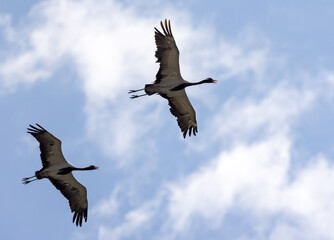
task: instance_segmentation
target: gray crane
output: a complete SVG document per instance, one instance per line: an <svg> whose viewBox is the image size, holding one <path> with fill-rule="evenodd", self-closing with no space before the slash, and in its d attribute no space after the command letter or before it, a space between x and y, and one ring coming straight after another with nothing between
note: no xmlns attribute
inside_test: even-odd
<svg viewBox="0 0 334 240"><path fill-rule="evenodd" d="M183 134L184 139L189 129L189 137L192 131L194 136L198 130L197 129L196 114L186 94L185 89L186 87L206 83L215 83L218 81L210 78L197 82L189 82L183 79L180 72L179 59L179 52L171 30L170 19L167 24L167 19L165 19L165 26L161 20L160 24L164 33L162 33L155 27L155 41L157 48L155 55L160 65L160 67L156 75L156 79L153 84L146 84L144 88L136 90L131 90L127 93L132 93L144 90L146 94L136 95L132 95L131 98L132 99L147 95L159 94L159 95L168 100L170 107L170 111L177 119L178 124Z"/></svg>
<svg viewBox="0 0 334 240"><path fill-rule="evenodd" d="M33 181L45 178L48 178L55 187L68 199L71 211L74 212L73 218L73 222L76 221L76 226L82 226L83 217L87 222L88 212L87 189L75 179L72 173L75 170L91 170L98 169L98 167L91 165L84 168L79 168L75 167L68 162L67 162L62 153L61 148L61 141L54 136L42 127L36 123L39 128L29 125L28 131L40 144L40 149L41 153L40 155L42 162L42 170L36 171L34 176L26 178L23 178L23 184L27 184Z"/></svg>

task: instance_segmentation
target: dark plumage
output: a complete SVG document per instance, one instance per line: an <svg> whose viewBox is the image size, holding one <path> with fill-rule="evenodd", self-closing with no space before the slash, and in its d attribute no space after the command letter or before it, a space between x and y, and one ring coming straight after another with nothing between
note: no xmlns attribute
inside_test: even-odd
<svg viewBox="0 0 334 240"><path fill-rule="evenodd" d="M41 157L43 169L36 171L34 176L26 178L22 180L25 185L33 181L44 178L48 178L55 187L68 199L71 210L74 214L73 218L73 222L75 221L77 226L81 226L83 218L87 221L88 213L87 191L85 187L76 180L72 174L72 171L77 170L93 170L99 168L92 165L85 168L77 168L67 162L62 153L61 148L61 141L55 137L37 123L38 128L29 124L28 133L35 137L40 144Z"/></svg>
<svg viewBox="0 0 334 240"><path fill-rule="evenodd" d="M129 93L132 93L144 90L145 94L131 96L132 99L143 96L157 94L167 99L170 106L170 111L177 119L178 124L183 134L184 139L189 130L189 136L191 136L192 131L195 136L198 131L197 129L196 114L186 94L185 89L186 87L206 83L216 83L217 81L210 78L194 83L189 82L183 79L180 72L179 61L179 52L172 34L170 22L165 19L165 26L162 21L160 22L163 33L155 28L155 41L157 48L155 55L160 65L160 67L156 75L156 79L153 84L146 84L143 89L134 90L130 90Z"/></svg>

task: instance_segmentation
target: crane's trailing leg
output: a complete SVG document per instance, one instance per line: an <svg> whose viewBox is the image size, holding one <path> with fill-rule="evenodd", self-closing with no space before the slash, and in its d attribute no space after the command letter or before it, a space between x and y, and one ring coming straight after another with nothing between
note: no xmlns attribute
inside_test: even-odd
<svg viewBox="0 0 334 240"><path fill-rule="evenodd" d="M128 94L141 91L145 90L145 88L141 88L143 89L131 90L129 90ZM138 95L132 95L130 98L132 99L147 95L149 94L144 93L146 94Z"/></svg>
<svg viewBox="0 0 334 240"><path fill-rule="evenodd" d="M149 94L143 94L141 95L132 95L130 98L132 99L140 97L147 95Z"/></svg>
<svg viewBox="0 0 334 240"><path fill-rule="evenodd" d="M39 180L38 179L34 176L31 177L23 178L22 181L23 184L27 184L33 181ZM34 178L35 177L35 179L34 179L31 178ZM28 179L33 179L31 180Z"/></svg>
<svg viewBox="0 0 334 240"><path fill-rule="evenodd" d="M134 90L129 90L128 94L140 91L144 90L144 88L140 89Z"/></svg>

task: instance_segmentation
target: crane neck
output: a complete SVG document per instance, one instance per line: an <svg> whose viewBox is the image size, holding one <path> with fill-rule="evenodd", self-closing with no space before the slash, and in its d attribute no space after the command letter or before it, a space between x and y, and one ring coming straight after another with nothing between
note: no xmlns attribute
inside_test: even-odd
<svg viewBox="0 0 334 240"><path fill-rule="evenodd" d="M59 169L58 173L56 174L64 175L69 173L75 170L80 171L91 170L98 169L98 167L91 165L90 166L82 168L72 167L67 167Z"/></svg>
<svg viewBox="0 0 334 240"><path fill-rule="evenodd" d="M175 87L170 90L173 91L178 91L183 89L189 86L199 85L200 84L207 83L207 81L205 80L201 80L203 81L195 82L188 82L182 83Z"/></svg>
<svg viewBox="0 0 334 240"><path fill-rule="evenodd" d="M77 170L81 171L86 170L93 170L98 169L98 167L91 165L90 166L82 168L76 168L76 167L72 170Z"/></svg>

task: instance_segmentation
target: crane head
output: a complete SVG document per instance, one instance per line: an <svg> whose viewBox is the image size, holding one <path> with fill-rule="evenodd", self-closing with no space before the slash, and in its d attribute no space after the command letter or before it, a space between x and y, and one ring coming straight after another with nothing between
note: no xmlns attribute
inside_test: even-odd
<svg viewBox="0 0 334 240"><path fill-rule="evenodd" d="M205 81L205 83L217 83L218 81L211 78L207 78L203 81Z"/></svg>

